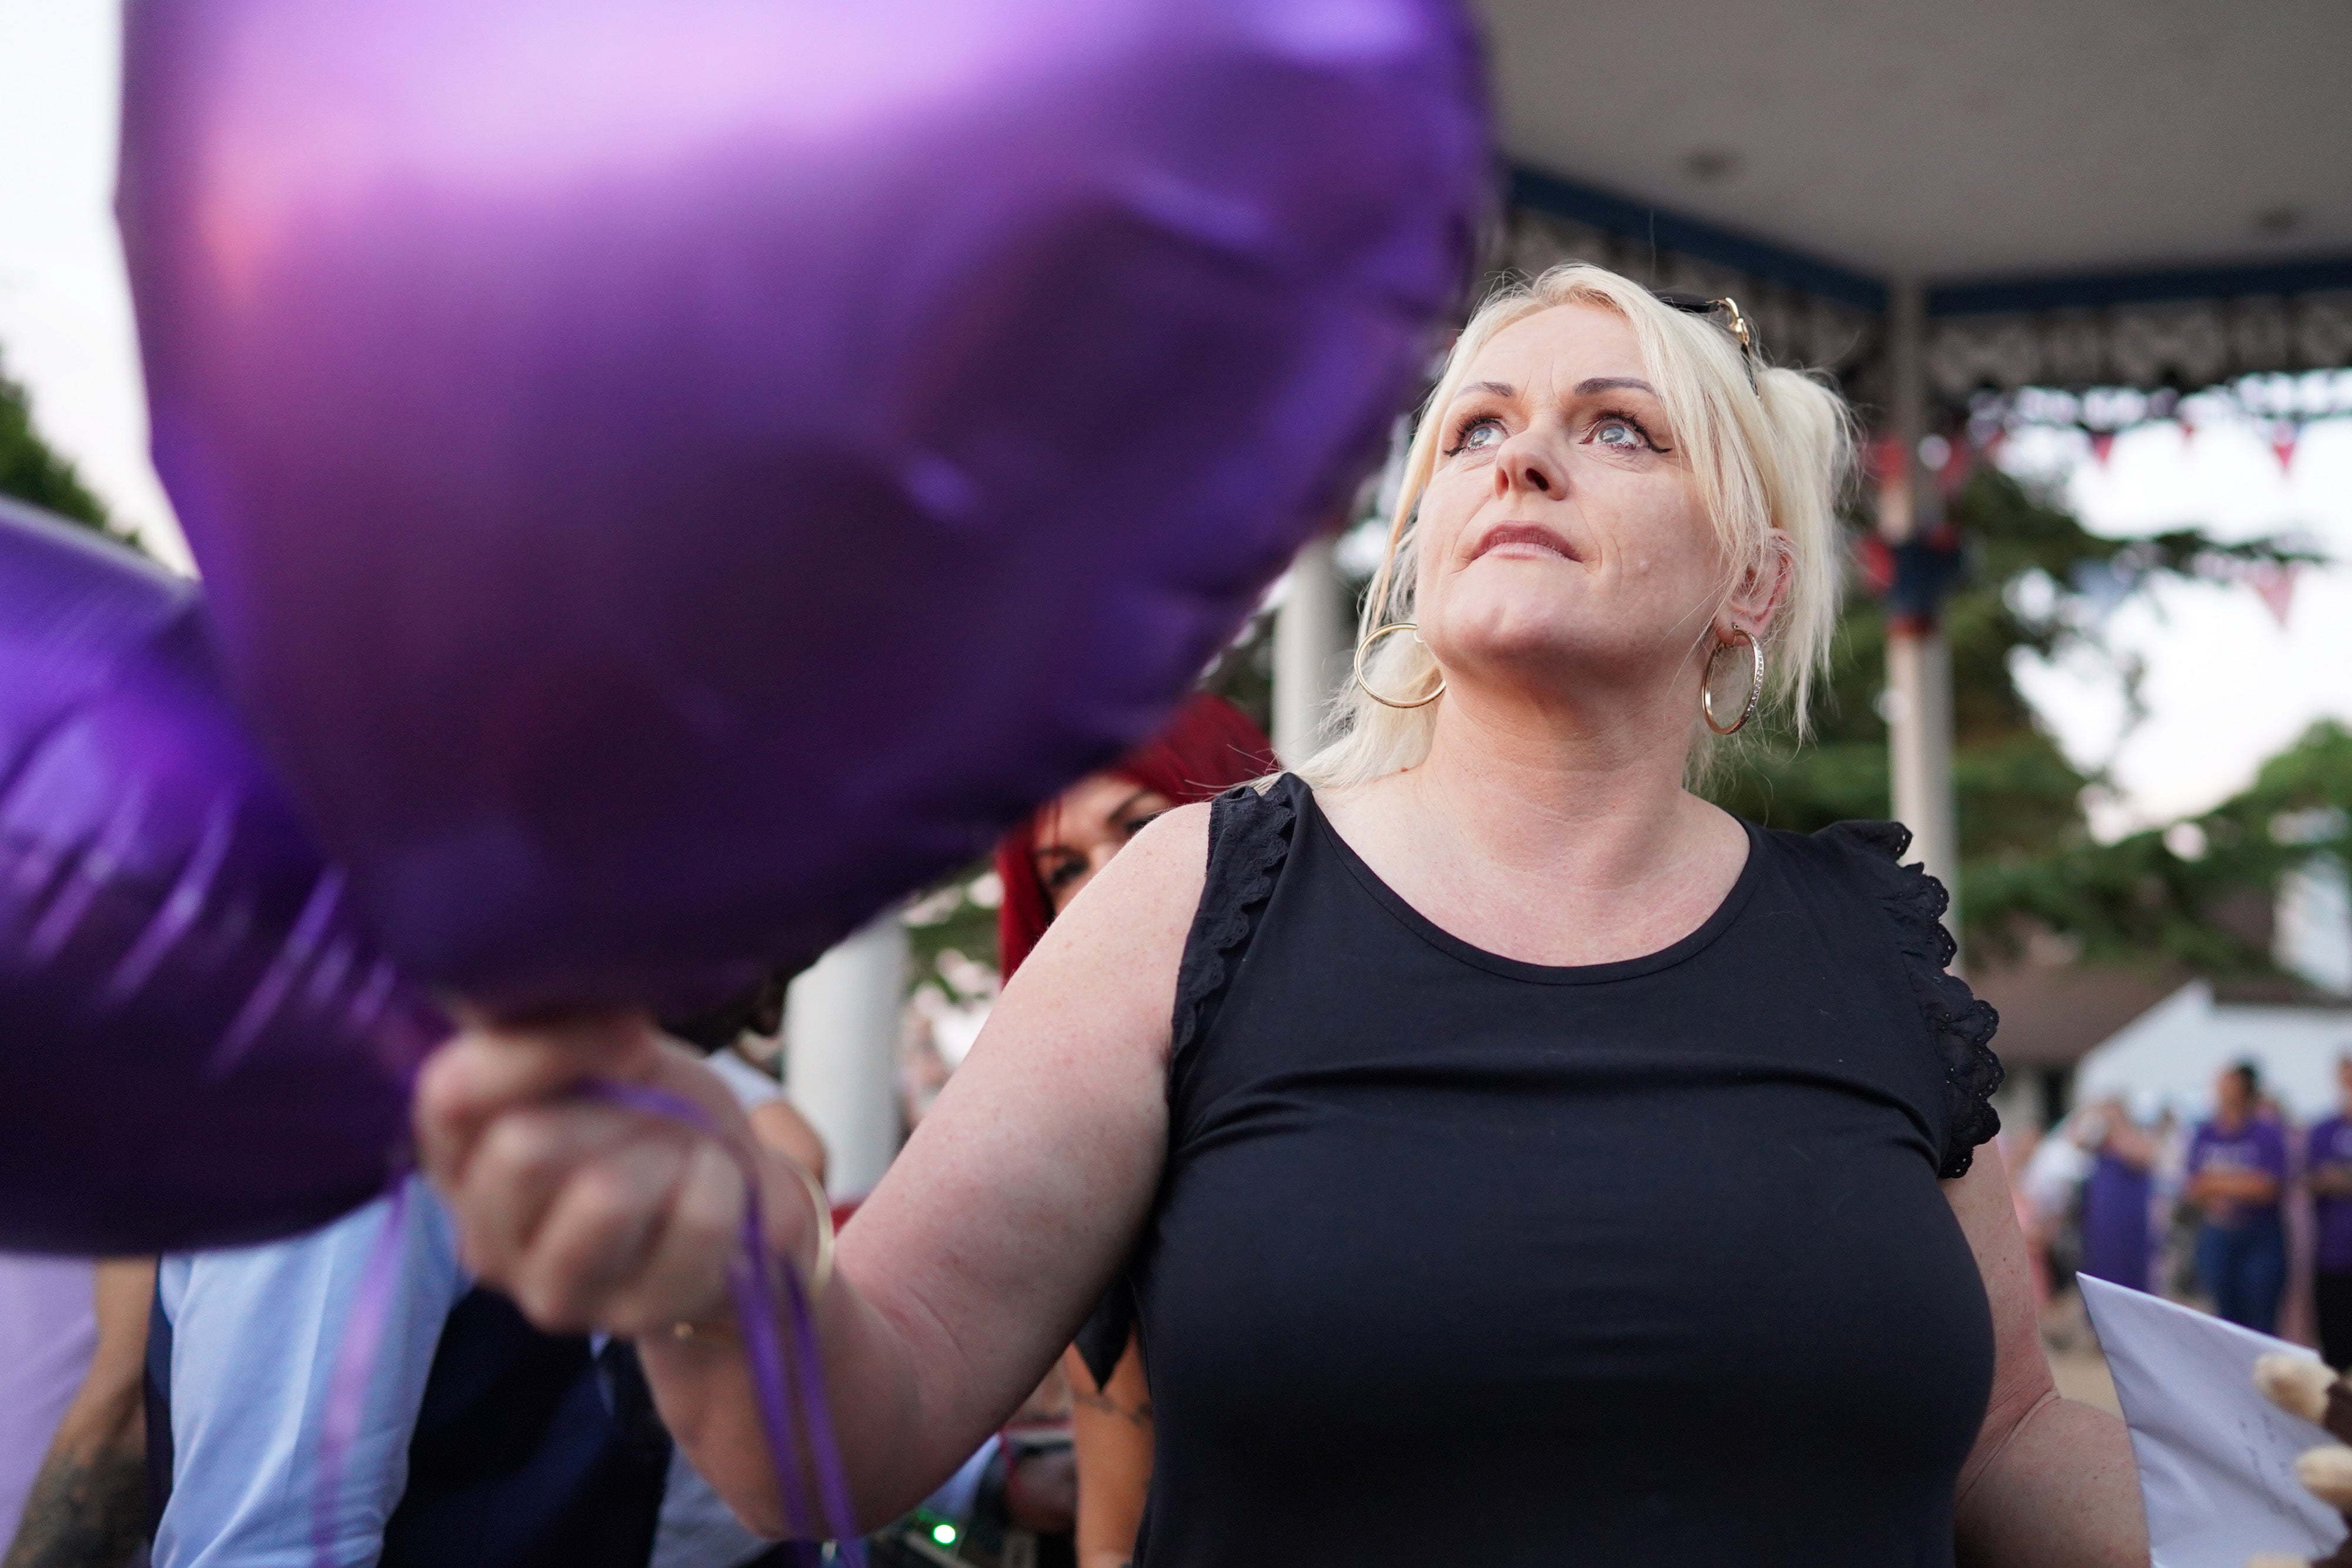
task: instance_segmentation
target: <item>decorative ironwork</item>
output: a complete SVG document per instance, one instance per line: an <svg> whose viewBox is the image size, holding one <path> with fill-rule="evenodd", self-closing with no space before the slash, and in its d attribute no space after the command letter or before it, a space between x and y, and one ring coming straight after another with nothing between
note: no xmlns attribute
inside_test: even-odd
<svg viewBox="0 0 2352 1568"><path fill-rule="evenodd" d="M1874 357L1884 334L1883 319L1875 312L1812 294L1784 283L1709 263L1556 215L1521 207L1513 209L1495 250L1498 270L1532 275L1566 260L1589 261L1644 283L1654 290L1702 298L1736 297L1757 341L1771 362L1824 369L1843 376L1860 369Z"/></svg>
<svg viewBox="0 0 2352 1568"><path fill-rule="evenodd" d="M1932 395L1954 413L1978 394L2032 387L2166 389L2185 393L2256 375L2352 368L2352 287L2326 287L2289 293L2249 293L2009 311L1982 310L1984 288L1931 291L1925 367ZM1661 289L1701 297L1737 296L1773 361L1828 370L1864 405L1880 401L1885 320L1879 311L1653 245L1644 235L1601 227L1522 204L1510 209L1492 250L1498 270L1530 274L1564 260L1589 260ZM2242 287L2250 274L2211 274L2216 287ZM1960 311L1937 312L1935 293L1952 295ZM2312 267L2309 282L2338 282Z"/></svg>
<svg viewBox="0 0 2352 1568"><path fill-rule="evenodd" d="M2104 386L2197 390L2250 375L2352 367L2352 290L2306 295L2151 303L2029 314L1951 316L1931 319L1927 329L1927 371L1933 392L1948 402L1964 402L1974 392L2039 386L2077 389Z"/></svg>

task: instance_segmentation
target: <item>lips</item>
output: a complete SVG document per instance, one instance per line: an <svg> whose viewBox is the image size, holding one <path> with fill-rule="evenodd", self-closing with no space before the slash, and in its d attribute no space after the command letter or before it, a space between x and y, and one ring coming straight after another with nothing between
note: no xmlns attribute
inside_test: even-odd
<svg viewBox="0 0 2352 1568"><path fill-rule="evenodd" d="M1583 559L1560 532L1534 523L1507 522L1490 528L1480 539L1472 557L1473 560L1506 547L1530 548L1550 553L1570 560L1580 561Z"/></svg>

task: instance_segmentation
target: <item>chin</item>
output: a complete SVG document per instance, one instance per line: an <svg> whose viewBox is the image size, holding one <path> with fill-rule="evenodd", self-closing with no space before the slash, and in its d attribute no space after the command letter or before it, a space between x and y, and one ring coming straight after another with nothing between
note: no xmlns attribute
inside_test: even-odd
<svg viewBox="0 0 2352 1568"><path fill-rule="evenodd" d="M1588 583L1570 567L1567 570L1537 570L1458 579L1433 617L1447 643L1475 657L1484 652L1526 651L1576 641L1580 629L1589 633L1596 616Z"/></svg>
<svg viewBox="0 0 2352 1568"><path fill-rule="evenodd" d="M1574 664L1591 639L1590 617L1578 617L1555 600L1542 604L1504 603L1454 608L1441 632L1423 632L1445 663L1459 667L1554 667Z"/></svg>

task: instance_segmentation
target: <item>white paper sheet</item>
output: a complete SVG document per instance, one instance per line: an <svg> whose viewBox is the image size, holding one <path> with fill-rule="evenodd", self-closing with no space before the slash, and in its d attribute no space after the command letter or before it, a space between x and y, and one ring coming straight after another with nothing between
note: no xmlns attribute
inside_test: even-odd
<svg viewBox="0 0 2352 1568"><path fill-rule="evenodd" d="M2301 1488L2293 1469L2297 1455L2334 1440L2325 1431L2273 1407L2252 1385L2252 1364L2264 1354L2312 1354L2310 1351L2140 1292L2087 1276L2077 1277L2129 1427L2148 1520L2154 1568L2244 1568L2249 1556L2264 1551L2322 1558L2346 1533L2343 1519Z"/></svg>

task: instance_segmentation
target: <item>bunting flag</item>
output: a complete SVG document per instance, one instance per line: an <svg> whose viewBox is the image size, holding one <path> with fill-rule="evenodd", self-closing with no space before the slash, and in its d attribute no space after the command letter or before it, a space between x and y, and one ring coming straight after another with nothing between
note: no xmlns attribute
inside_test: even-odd
<svg viewBox="0 0 2352 1568"><path fill-rule="evenodd" d="M2246 570L2245 577L2282 630L2287 627L2301 562L2256 562Z"/></svg>
<svg viewBox="0 0 2352 1568"><path fill-rule="evenodd" d="M2291 473L2294 455L2300 434L2300 427L2296 423L2282 421L2273 426L2271 444L2284 472Z"/></svg>
<svg viewBox="0 0 2352 1568"><path fill-rule="evenodd" d="M1944 459L1944 465L1935 471L1936 491L1948 501L1960 493L1960 487L1969 482L1969 475L1976 466L1976 455L1965 441L1956 441L1951 444L1950 455Z"/></svg>
<svg viewBox="0 0 2352 1568"><path fill-rule="evenodd" d="M2103 469L2107 466L2116 437L2116 432L2104 430L2090 432L2090 443L2093 455Z"/></svg>
<svg viewBox="0 0 2352 1568"><path fill-rule="evenodd" d="M1881 435L1869 441L1864 450L1864 464L1868 477L1874 485L1885 486L1902 474L1908 454L1906 443L1894 436Z"/></svg>

